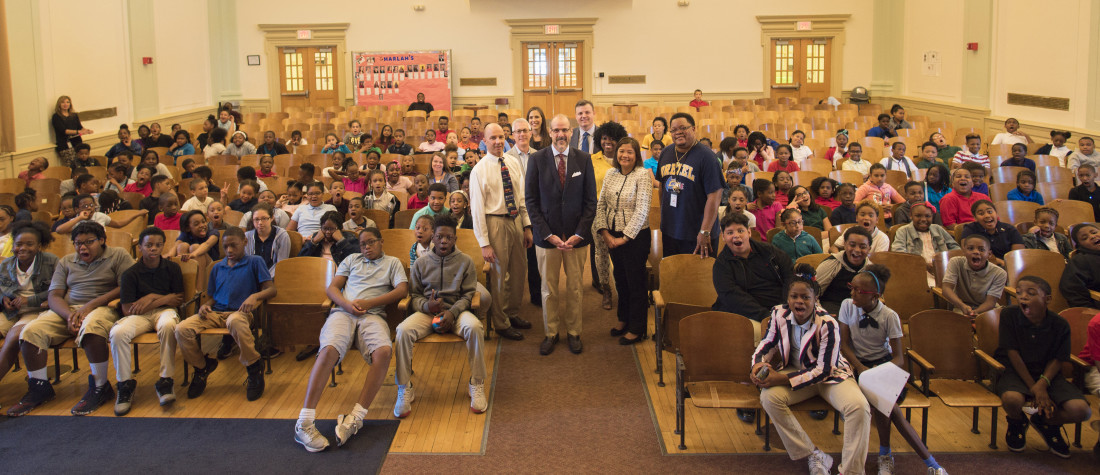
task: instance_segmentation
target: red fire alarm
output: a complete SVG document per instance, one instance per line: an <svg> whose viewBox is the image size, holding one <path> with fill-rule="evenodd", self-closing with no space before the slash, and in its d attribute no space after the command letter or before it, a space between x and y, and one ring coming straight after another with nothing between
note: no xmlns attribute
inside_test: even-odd
<svg viewBox="0 0 1100 475"><path fill-rule="evenodd" d="M977 51L978 49L978 43L976 42L969 42L971 43L967 43L967 45L966 49L970 51Z"/></svg>
<svg viewBox="0 0 1100 475"><path fill-rule="evenodd" d="M148 65L153 64L153 58L151 57L143 57L142 60L142 64L144 65Z"/></svg>

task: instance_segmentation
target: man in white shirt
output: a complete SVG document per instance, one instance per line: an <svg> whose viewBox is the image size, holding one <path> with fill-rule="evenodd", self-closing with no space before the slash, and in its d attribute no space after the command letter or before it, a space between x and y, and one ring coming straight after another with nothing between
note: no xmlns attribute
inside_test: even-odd
<svg viewBox="0 0 1100 475"><path fill-rule="evenodd" d="M514 156L502 153L505 141L503 129L498 124L488 124L484 131L487 153L470 172L470 208L475 236L482 249L483 259L491 265L490 273L492 304L490 308L491 321L496 333L508 339L521 340L525 337L515 328L528 329L533 326L518 315L522 297L521 283L527 269L525 249L532 246L531 224L526 210L524 190L524 168Z"/></svg>
<svg viewBox="0 0 1100 475"><path fill-rule="evenodd" d="M516 158L519 162L525 177L530 154L535 151L530 148L530 140L532 129L527 119L519 118L512 123L513 138L517 143L505 154ZM528 246L527 251L527 277L531 304L541 307L542 303L541 294L541 276L538 271L536 254L534 246Z"/></svg>
<svg viewBox="0 0 1100 475"><path fill-rule="evenodd" d="M594 143L595 126L594 107L590 101L582 99L578 101L575 107L575 116L578 126L573 130L569 146L590 154L595 153L598 149L599 144Z"/></svg>

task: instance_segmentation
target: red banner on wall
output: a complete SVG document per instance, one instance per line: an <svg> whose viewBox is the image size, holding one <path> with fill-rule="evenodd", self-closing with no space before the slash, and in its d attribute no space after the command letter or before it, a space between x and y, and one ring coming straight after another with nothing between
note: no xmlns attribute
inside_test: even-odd
<svg viewBox="0 0 1100 475"><path fill-rule="evenodd" d="M425 101L431 103L435 109L450 109L451 103L451 50L434 51L374 52L353 52L354 64L354 85L356 92L356 104L361 106L382 105L388 106L397 105L406 106L415 101L418 93L425 93Z"/></svg>

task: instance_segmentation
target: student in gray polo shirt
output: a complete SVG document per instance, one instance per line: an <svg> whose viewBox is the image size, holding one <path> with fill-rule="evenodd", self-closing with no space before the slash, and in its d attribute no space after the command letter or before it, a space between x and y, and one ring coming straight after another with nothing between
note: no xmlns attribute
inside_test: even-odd
<svg viewBox="0 0 1100 475"><path fill-rule="evenodd" d="M360 253L351 254L341 262L326 294L337 307L332 309L321 331L319 352L310 376L304 403L295 427L295 440L311 452L319 452L328 447L329 441L315 427L316 409L330 372L337 363L343 359L352 344L356 343L363 357L370 365L365 384L353 409L346 415L338 415L336 433L338 445L342 445L361 428L369 407L386 377L392 352L391 339L385 317L385 305L398 302L407 295L408 284L403 265L399 259L384 254L381 233L377 228L368 228L359 233Z"/></svg>
<svg viewBox="0 0 1100 475"><path fill-rule="evenodd" d="M21 350L27 366L29 390L18 403L8 411L8 416L21 416L55 396L46 374L47 348L62 342L75 334L77 344L83 348L91 368L88 390L71 411L73 415L87 415L116 396L108 380L109 332L120 316L108 303L120 296L119 281L123 272L135 263L130 255L120 248L107 247L105 230L100 224L90 221L78 223L71 235L76 252L63 257L58 261L49 290L48 302L50 309L28 324L21 335Z"/></svg>

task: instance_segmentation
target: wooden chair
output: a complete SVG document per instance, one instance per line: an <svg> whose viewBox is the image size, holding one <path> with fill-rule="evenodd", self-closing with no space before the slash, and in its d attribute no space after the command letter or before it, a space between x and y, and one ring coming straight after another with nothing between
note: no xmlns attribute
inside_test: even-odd
<svg viewBox="0 0 1100 475"><path fill-rule="evenodd" d="M412 219L418 210L400 210L395 215L393 229L409 229Z"/></svg>
<svg viewBox="0 0 1100 475"><path fill-rule="evenodd" d="M863 174L857 171L845 170L837 170L829 173L829 177L841 183L848 183L858 186L865 182Z"/></svg>
<svg viewBox="0 0 1100 475"><path fill-rule="evenodd" d="M121 198L130 204L131 208L135 210L138 210L142 209L140 205L142 200L146 197L142 193L132 192L123 192L119 194Z"/></svg>
<svg viewBox="0 0 1100 475"><path fill-rule="evenodd" d="M296 231L287 231L289 239L291 243L289 254L290 257L297 257L301 250L303 243L303 238L301 234Z"/></svg>
<svg viewBox="0 0 1100 475"><path fill-rule="evenodd" d="M1071 329L1071 341L1070 346L1071 364L1064 364L1064 373L1069 373L1067 376L1080 387L1083 386L1085 372L1089 370L1090 365L1078 357L1086 342L1089 322L1100 310L1082 307L1070 307L1058 314L1066 320ZM1081 423L1076 423L1075 428L1075 436L1074 447L1081 448Z"/></svg>
<svg viewBox="0 0 1100 475"><path fill-rule="evenodd" d="M1015 225L1022 222L1033 221L1035 211L1041 206L1036 203L1025 201L1012 200L1010 201L995 201L994 204L1000 221Z"/></svg>
<svg viewBox="0 0 1100 475"><path fill-rule="evenodd" d="M989 195L993 202L1005 201L1009 201L1007 196L1009 192L1016 188L1016 184L1014 183L995 183L989 184Z"/></svg>
<svg viewBox="0 0 1100 475"><path fill-rule="evenodd" d="M709 285L713 278L712 271L715 259L711 257L701 259L693 255L673 255L661 259L659 266L661 281L660 288L653 293L655 332L655 346L657 373L659 377L658 386L663 387L663 357L662 350L666 342L663 315L669 302L675 303L708 307L716 301L717 295L713 285Z"/></svg>
<svg viewBox="0 0 1100 475"><path fill-rule="evenodd" d="M330 285L335 274L335 265L333 261L318 257L292 257L276 263L273 278L278 294L265 303L265 322L264 331L268 332L273 346L282 347L297 345L317 345L320 332L333 305L326 296L326 289ZM335 371L334 367L331 386L335 385ZM267 368L270 372L271 360L267 358Z"/></svg>
<svg viewBox="0 0 1100 475"><path fill-rule="evenodd" d="M1036 181L1040 183L1053 182L1058 182L1070 184L1074 183L1075 177L1072 170L1059 166L1037 166L1036 171L1037 179ZM1056 157L1051 157L1056 160Z"/></svg>
<svg viewBox="0 0 1100 475"><path fill-rule="evenodd" d="M383 242L383 250L385 254L397 257L402 263L407 273L410 265L409 252L411 248L412 244L416 242L415 231L406 228L394 228L381 231Z"/></svg>
<svg viewBox="0 0 1100 475"><path fill-rule="evenodd" d="M27 186L26 182L18 178L4 178L0 180L0 193L9 193L15 195L23 192Z"/></svg>
<svg viewBox="0 0 1100 475"><path fill-rule="evenodd" d="M70 179L72 173L70 168L61 166L55 166L42 171L43 178L54 178L62 181Z"/></svg>
<svg viewBox="0 0 1100 475"><path fill-rule="evenodd" d="M823 261L831 255L827 253L820 253L818 254L811 254L800 257L795 261L795 265L806 263L816 269L820 264Z"/></svg>
<svg viewBox="0 0 1100 475"><path fill-rule="evenodd" d="M755 172L745 175L745 179L744 181L751 189L751 184L757 179L764 179L770 181L772 181L775 172L760 171L762 172Z"/></svg>
<svg viewBox="0 0 1100 475"><path fill-rule="evenodd" d="M364 210L364 215L369 219L375 222L379 230L390 229L390 214L382 210L370 209Z"/></svg>
<svg viewBox="0 0 1100 475"><path fill-rule="evenodd" d="M794 186L803 186L809 188L813 180L819 177L828 175L827 174L823 174L816 171L811 171L803 170L791 174L792 176Z"/></svg>
<svg viewBox="0 0 1100 475"><path fill-rule="evenodd" d="M891 270L891 277L887 282L883 293L889 304L890 308L897 312L903 323L918 312L932 308L934 303L931 293L927 285L927 274L924 259L919 255L894 252L874 252L869 257L872 263L884 265Z"/></svg>
<svg viewBox="0 0 1100 475"><path fill-rule="evenodd" d="M1024 167L1008 166L1002 166L1000 167L992 168L991 171L993 179L993 183L1010 183L1015 184L1018 173L1028 169Z"/></svg>
<svg viewBox="0 0 1100 475"><path fill-rule="evenodd" d="M1058 182L1041 182L1037 184L1036 188L1043 196L1048 205L1057 199L1065 200L1069 200L1070 190L1073 188L1072 183Z"/></svg>
<svg viewBox="0 0 1100 475"><path fill-rule="evenodd" d="M226 223L232 226L239 226L240 223L244 216L243 212L232 210L227 207L224 211L223 220Z"/></svg>
<svg viewBox="0 0 1100 475"><path fill-rule="evenodd" d="M109 247L116 247L125 250L129 255L133 256L134 239L130 233L123 231L116 230L112 228L108 228L106 231L106 245Z"/></svg>
<svg viewBox="0 0 1100 475"><path fill-rule="evenodd" d="M690 398L693 405L698 408L730 408L756 411L756 435L761 433L760 418L762 409L759 392L752 384L749 374L750 366L745 363L750 361L755 348L752 324L746 317L723 312L707 311L686 317L679 322L680 350L677 354L677 366L676 431L680 436L679 450L685 450L685 398Z"/></svg>
<svg viewBox="0 0 1100 475"><path fill-rule="evenodd" d="M994 354L999 344L999 323L1001 307L997 307L993 309L978 315L975 319L974 323L975 335L975 344L978 349L990 355Z"/></svg>
<svg viewBox="0 0 1100 475"><path fill-rule="evenodd" d="M1048 198L1046 206L1050 207L1058 211L1059 215L1058 222L1062 225L1068 227L1075 224L1095 221L1095 216L1091 205L1085 202L1073 200L1066 200L1055 202Z"/></svg>
<svg viewBox="0 0 1100 475"><path fill-rule="evenodd" d="M927 310L913 315L909 320L909 327L911 346L907 352L910 373L914 375L913 364L917 365L919 370L920 390L926 396L936 396L946 405L952 407L968 407L973 408L972 433L979 434L978 423L980 408L989 407L992 411L989 447L996 450L998 411L1002 400L992 392L996 377L1006 369L985 352L974 347L973 330L969 319L948 310ZM982 381L986 378L991 380L987 387Z"/></svg>
<svg viewBox="0 0 1100 475"><path fill-rule="evenodd" d="M33 189L37 192L37 199L42 200L53 195L60 195L60 188L61 180L56 178L42 178L40 179L32 180L27 187Z"/></svg>
<svg viewBox="0 0 1100 475"><path fill-rule="evenodd" d="M192 260L185 262L176 257L170 259L180 267L183 278L183 301L177 308L177 313L181 320L197 313L203 291L197 287L199 268L197 262ZM133 373L137 375L140 371L140 355L137 345L160 344L157 332L153 330L136 336L132 339L134 364Z"/></svg>
<svg viewBox="0 0 1100 475"><path fill-rule="evenodd" d="M1012 298L1016 298L1016 290L1020 277L1027 275L1039 277L1043 279L1051 285L1052 291L1051 300L1048 306L1050 310L1056 313L1069 307L1059 288L1058 283L1065 268L1066 264L1064 257L1057 252L1040 249L1018 249L1005 254L1005 268L1008 274L1008 281L1004 292Z"/></svg>
<svg viewBox="0 0 1100 475"><path fill-rule="evenodd" d="M140 233L147 225L146 221L143 217L138 217L129 222L127 225L116 229L123 231L128 232L131 237L140 235ZM110 213L109 216L112 220L121 222L131 218L133 216L142 212L143 210L121 210Z"/></svg>
<svg viewBox="0 0 1100 475"><path fill-rule="evenodd" d="M903 170L886 170L886 182L896 189L899 193L904 194L905 184L910 180Z"/></svg>
<svg viewBox="0 0 1100 475"><path fill-rule="evenodd" d="M818 157L820 158L812 158L799 161L799 166L801 171L815 172L821 176L826 176L833 170L833 166L831 160L826 159Z"/></svg>
<svg viewBox="0 0 1100 475"><path fill-rule="evenodd" d="M942 283L946 272L946 268L951 258L958 256L964 256L965 252L961 249L956 250L943 251L936 254L933 260L934 287L931 289L937 308L943 308L940 306L946 303L946 309L951 310L950 304L944 296L942 292Z"/></svg>

